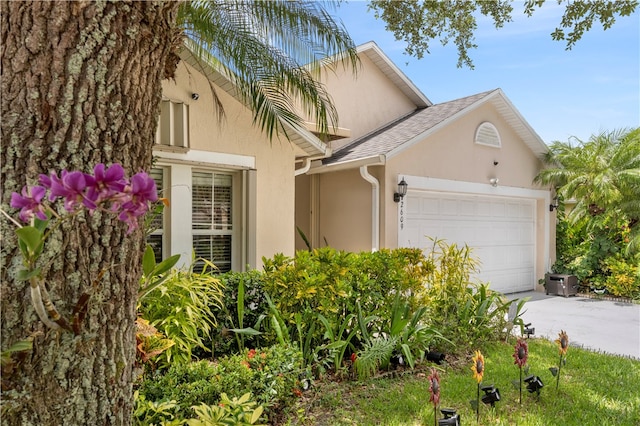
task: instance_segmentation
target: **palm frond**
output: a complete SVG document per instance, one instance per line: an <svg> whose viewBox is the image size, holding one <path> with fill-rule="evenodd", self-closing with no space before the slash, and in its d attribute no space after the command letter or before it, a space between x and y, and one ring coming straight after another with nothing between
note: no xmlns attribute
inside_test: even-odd
<svg viewBox="0 0 640 426"><path fill-rule="evenodd" d="M327 91L312 73L319 68L319 63L328 57L337 58L344 66L351 65L355 69L358 59L354 44L343 26L337 24L322 6L322 2L277 0L267 1L252 1L240 0L210 1L195 0L182 4L178 19L186 34L196 45L194 51L205 61L230 79L247 105L254 113L254 121L271 138L280 133L287 137L286 126L302 127L305 117L313 117L321 133L326 134L330 127L338 127L337 112Z"/></svg>

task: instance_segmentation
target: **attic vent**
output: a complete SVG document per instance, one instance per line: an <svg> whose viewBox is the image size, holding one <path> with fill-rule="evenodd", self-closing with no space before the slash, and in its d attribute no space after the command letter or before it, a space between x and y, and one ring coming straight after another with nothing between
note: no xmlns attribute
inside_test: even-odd
<svg viewBox="0 0 640 426"><path fill-rule="evenodd" d="M501 147L501 142L499 134L495 126L489 122L482 122L478 127L476 131L475 138L475 143L488 146L499 148Z"/></svg>
<svg viewBox="0 0 640 426"><path fill-rule="evenodd" d="M156 144L175 147L189 148L189 120L188 105L180 102L176 102L169 100L162 100L161 105L161 111L159 119L158 126L156 133Z"/></svg>

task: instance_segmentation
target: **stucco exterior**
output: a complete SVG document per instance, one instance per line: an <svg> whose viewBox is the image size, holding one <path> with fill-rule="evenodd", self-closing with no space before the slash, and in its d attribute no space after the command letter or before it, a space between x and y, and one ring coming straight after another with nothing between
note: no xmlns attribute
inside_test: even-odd
<svg viewBox="0 0 640 426"><path fill-rule="evenodd" d="M542 165L540 157L547 148L501 91L496 90L449 103L434 105L395 68L391 67L375 44L361 48L361 65L356 80L344 72L328 73L324 81L335 100L340 118L340 127L350 130L352 138L333 141L334 155L326 160L316 161L308 173L310 177L298 178L296 207L299 217L308 218L297 222L315 246L322 246L326 240L332 247L350 251L373 250L398 247L401 206L392 199L399 180L406 176L410 194L437 192L512 200L531 200L535 246L533 274L542 278L555 257L555 213L549 212L550 190L533 185L533 179ZM476 133L480 124L490 122L499 134L500 147L476 144ZM499 178L499 185L490 185L491 178ZM301 192L309 194L310 187L315 195L300 197ZM317 215L306 214L316 210Z"/></svg>
<svg viewBox="0 0 640 426"><path fill-rule="evenodd" d="M154 151L157 164L172 167L174 173L189 173L189 169L223 170L234 174L234 254L233 269L243 269L247 265L259 268L262 264L262 256L270 257L277 253L294 254L295 210L294 206L295 192L294 172L296 156L300 156L301 150L294 144L284 139L269 140L253 122L252 111L217 85L212 86L224 109L224 117L219 120L210 84L201 72L183 60L179 65L174 80L163 82L163 98L188 105L189 123L189 149L160 146L156 145ZM171 213L170 240L171 253L181 252L183 264L190 259L190 227L185 227L184 219L191 211L184 211L184 207L189 200L191 190L183 185L172 185L169 195ZM199 95L196 101L192 96L193 92Z"/></svg>

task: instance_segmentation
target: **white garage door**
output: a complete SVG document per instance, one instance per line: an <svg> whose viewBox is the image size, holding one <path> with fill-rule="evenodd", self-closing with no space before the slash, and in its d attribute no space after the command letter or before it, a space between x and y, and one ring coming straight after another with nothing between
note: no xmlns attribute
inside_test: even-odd
<svg viewBox="0 0 640 426"><path fill-rule="evenodd" d="M505 293L533 290L535 286L534 266L535 262L535 202L531 199L452 194L422 191L413 191L404 198L403 226L399 233L399 245L403 247L418 247L428 251L432 248L432 241L426 237L442 239L460 246L467 244L472 248L472 254L481 260L481 270L477 277L481 281L490 283L490 288Z"/></svg>

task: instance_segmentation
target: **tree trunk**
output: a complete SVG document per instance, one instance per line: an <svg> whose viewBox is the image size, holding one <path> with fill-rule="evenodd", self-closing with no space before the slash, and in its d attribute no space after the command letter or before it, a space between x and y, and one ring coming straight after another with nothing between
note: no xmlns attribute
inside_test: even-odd
<svg viewBox="0 0 640 426"><path fill-rule="evenodd" d="M73 2L1 1L1 34L1 209L13 216L18 212L8 206L12 191L19 192L23 185L36 183L39 174L62 169L91 172L96 163L121 163L129 175L149 168L161 94L161 81L182 35L174 26L178 3L155 1L111 2L85 1ZM16 246L15 226L3 216L1 220L2 257L0 261L2 351L21 340L32 339L33 349L13 354L11 362L2 369L2 425L118 425L131 423L133 370L135 358L135 332L136 302L144 237L141 230L126 236L127 226L110 215L97 213L93 216L82 216L62 227L47 240L42 268L51 298L63 316L70 318L74 307L83 293L90 293L87 315L78 334L52 331L39 320L31 304L28 283L14 279L22 261Z"/></svg>

